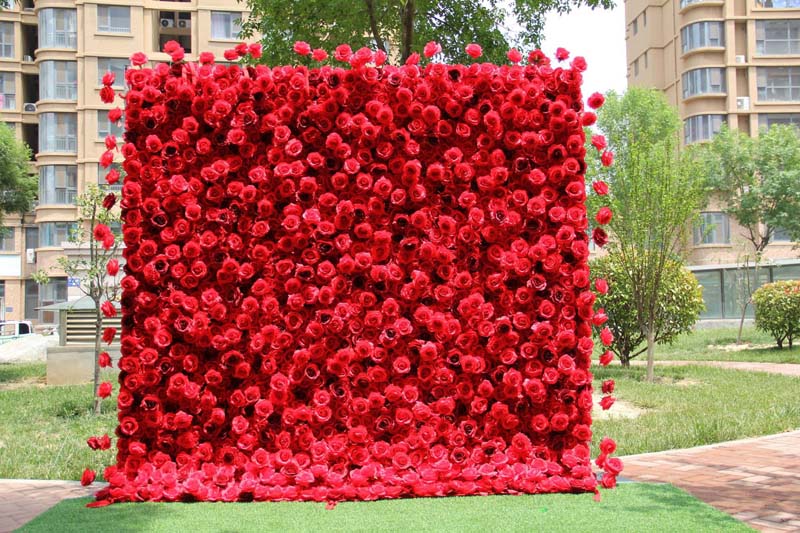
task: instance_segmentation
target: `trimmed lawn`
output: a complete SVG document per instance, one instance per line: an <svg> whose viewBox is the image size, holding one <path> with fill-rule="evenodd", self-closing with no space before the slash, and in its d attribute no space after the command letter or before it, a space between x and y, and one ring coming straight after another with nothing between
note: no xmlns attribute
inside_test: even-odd
<svg viewBox="0 0 800 533"><path fill-rule="evenodd" d="M439 532L533 531L654 532L692 531L697 532L745 532L753 529L670 485L626 483L611 491L603 491L602 502L594 502L591 494L565 494L526 496L495 496L428 498L341 503L332 510L326 510L324 503L150 503L118 504L96 509L86 509L87 498L66 500L43 514L18 531L25 532L116 532L235 531L239 532L284 531L410 531Z"/></svg>
<svg viewBox="0 0 800 533"><path fill-rule="evenodd" d="M795 346L791 351L785 345L783 349L778 349L773 338L767 334L759 331L752 326L744 327L743 336L743 342L758 346L767 345L767 347L748 348L740 351L730 351L717 348L736 344L738 328L701 329L679 336L672 345L661 345L656 347L656 360L699 360L764 362L777 363L800 363L800 346ZM642 354L634 360L646 361L646 354Z"/></svg>
<svg viewBox="0 0 800 533"><path fill-rule="evenodd" d="M660 367L656 364L656 382L650 384L644 380L645 371L643 367L623 368L617 365L593 368L595 380L614 379L616 383L615 396L647 411L637 418L598 420L593 423L594 440L599 442L599 437L608 436L618 441L618 455L626 455L690 447L750 437L762 436L800 428L800 378L771 374L730 370L704 366ZM613 405L609 413L614 413Z"/></svg>

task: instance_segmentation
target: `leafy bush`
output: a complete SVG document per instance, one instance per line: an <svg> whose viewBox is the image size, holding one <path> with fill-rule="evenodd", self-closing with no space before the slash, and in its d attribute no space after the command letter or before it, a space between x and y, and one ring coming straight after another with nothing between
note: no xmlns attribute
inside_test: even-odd
<svg viewBox="0 0 800 533"><path fill-rule="evenodd" d="M631 359L646 351L646 332L642 326L643 322L631 305L632 281L625 273L621 264L614 253L592 260L590 267L593 279L603 278L608 281L609 289L606 295L597 294L598 306L604 308L609 318L607 325L614 335L614 342L610 349L617 355L624 366L628 366ZM670 343L680 334L690 331L705 307L702 297L702 289L694 275L677 260L669 260L665 266L659 292L659 302L657 310L655 343L659 344Z"/></svg>
<svg viewBox="0 0 800 533"><path fill-rule="evenodd" d="M753 301L755 308L755 324L757 328L768 333L774 337L779 348L783 347L784 340L788 340L788 347L792 348L794 337L800 334L800 281L796 280L778 281L764 285L755 291L753 295Z"/></svg>

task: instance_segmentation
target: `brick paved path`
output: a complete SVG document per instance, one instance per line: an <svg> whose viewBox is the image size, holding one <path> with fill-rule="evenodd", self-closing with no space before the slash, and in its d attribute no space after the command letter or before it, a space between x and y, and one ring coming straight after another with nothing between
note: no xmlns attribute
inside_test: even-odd
<svg viewBox="0 0 800 533"><path fill-rule="evenodd" d="M717 508L724 511L764 532L800 532L800 430L786 433L753 439L741 440L694 448L623 457L625 477L639 481L656 481L672 483Z"/></svg>
<svg viewBox="0 0 800 533"><path fill-rule="evenodd" d="M782 363L738 362L740 361L705 361L657 360L655 363L656 369L660 366L685 366L689 365L710 366L734 370L762 372L772 373L800 377L800 364ZM637 360L630 363L635 366L642 366L646 365L646 361Z"/></svg>
<svg viewBox="0 0 800 533"><path fill-rule="evenodd" d="M82 487L78 481L24 480L1 479L0 484L0 533L5 533L15 530L64 499L91 495L101 488L102 484L94 484L89 487Z"/></svg>

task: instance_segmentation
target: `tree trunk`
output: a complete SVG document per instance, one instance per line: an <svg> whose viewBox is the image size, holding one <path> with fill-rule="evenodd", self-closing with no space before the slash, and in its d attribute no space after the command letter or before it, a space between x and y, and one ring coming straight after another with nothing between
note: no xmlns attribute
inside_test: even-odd
<svg viewBox="0 0 800 533"><path fill-rule="evenodd" d="M749 305L749 301L748 304L743 306L739 324L737 337L736 344L738 345L742 344L743 327L745 319L747 307Z"/></svg>
<svg viewBox="0 0 800 533"><path fill-rule="evenodd" d="M652 324L647 331L647 368L646 379L649 383L654 381L654 358L655 336L655 328Z"/></svg>
<svg viewBox="0 0 800 533"><path fill-rule="evenodd" d="M620 354L619 356L620 362L622 367L627 368L631 367L630 366L630 358L629 354Z"/></svg>
<svg viewBox="0 0 800 533"><path fill-rule="evenodd" d="M376 48L386 53L387 51L380 33L377 23L374 2L374 0L365 0L368 12L371 31L376 42Z"/></svg>
<svg viewBox="0 0 800 533"><path fill-rule="evenodd" d="M405 63L406 59L410 56L412 52L415 11L415 0L406 0L402 13L402 20L401 55L401 63Z"/></svg>
<svg viewBox="0 0 800 533"><path fill-rule="evenodd" d="M101 340L103 320L102 313L100 309L100 301L95 301L96 309L95 339L94 352L94 384L93 388L94 414L99 416L101 407L101 398L99 398L98 393L100 382L100 375L99 356L101 348Z"/></svg>

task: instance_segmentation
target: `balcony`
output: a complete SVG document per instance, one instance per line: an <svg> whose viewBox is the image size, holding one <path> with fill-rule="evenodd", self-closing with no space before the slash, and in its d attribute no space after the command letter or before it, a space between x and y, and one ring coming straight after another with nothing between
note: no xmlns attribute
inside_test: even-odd
<svg viewBox="0 0 800 533"><path fill-rule="evenodd" d="M31 157L31 161L35 161L35 154L37 154L39 150L39 125L35 123L22 123L22 139L31 149L32 153Z"/></svg>
<svg viewBox="0 0 800 533"><path fill-rule="evenodd" d="M179 43L187 53L191 53L192 49L192 39L191 12L169 11L159 11L158 14L156 38L157 40L154 44L156 50L161 51L165 43L169 41L175 41Z"/></svg>
<svg viewBox="0 0 800 533"><path fill-rule="evenodd" d="M33 62L35 57L35 51L38 46L38 28L36 25L24 24L22 26L22 39L23 61L26 62Z"/></svg>

